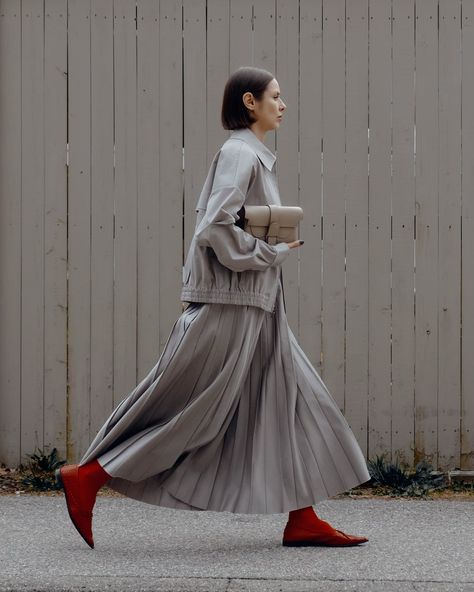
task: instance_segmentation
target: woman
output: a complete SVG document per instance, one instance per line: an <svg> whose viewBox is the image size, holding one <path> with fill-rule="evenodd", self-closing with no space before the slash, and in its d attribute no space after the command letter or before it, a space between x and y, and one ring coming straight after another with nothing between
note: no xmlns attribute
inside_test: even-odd
<svg viewBox="0 0 474 592"><path fill-rule="evenodd" d="M289 546L311 545L344 546L361 544L369 539L345 534L317 516L311 505L370 479L365 460L350 427L313 366L299 346L286 320L281 279L281 264L302 241L272 245L247 233L239 225L239 212L244 204L281 204L274 167L275 156L263 142L266 131L279 128L286 105L281 99L278 81L266 70L247 67L238 69L227 81L222 104L222 125L232 133L214 157L196 208L197 215L195 231L183 270L182 302L190 303L174 324L161 357L149 373L115 409L94 439L78 465L66 465L55 473L59 484L64 488L70 518L85 541L93 548L92 511L99 488L105 484L127 496L147 503L181 509L260 513L289 513L281 544Z"/></svg>

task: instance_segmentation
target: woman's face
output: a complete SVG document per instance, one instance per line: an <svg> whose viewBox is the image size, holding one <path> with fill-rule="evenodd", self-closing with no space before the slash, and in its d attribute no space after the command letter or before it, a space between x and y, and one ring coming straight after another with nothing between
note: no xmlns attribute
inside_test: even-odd
<svg viewBox="0 0 474 592"><path fill-rule="evenodd" d="M279 86L276 79L272 79L267 86L260 101L255 100L251 92L247 92L243 94L243 101L246 106L252 113L257 121L253 124L263 132L279 128L286 105L281 99Z"/></svg>

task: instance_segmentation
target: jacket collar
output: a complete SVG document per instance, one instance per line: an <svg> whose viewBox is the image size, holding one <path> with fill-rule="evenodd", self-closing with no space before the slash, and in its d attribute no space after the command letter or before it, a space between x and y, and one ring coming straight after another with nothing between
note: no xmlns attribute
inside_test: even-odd
<svg viewBox="0 0 474 592"><path fill-rule="evenodd" d="M252 147L255 152L263 164L271 171L275 162L276 158L272 151L258 138L250 128L241 128L243 129L232 130L230 138L238 138L243 140Z"/></svg>

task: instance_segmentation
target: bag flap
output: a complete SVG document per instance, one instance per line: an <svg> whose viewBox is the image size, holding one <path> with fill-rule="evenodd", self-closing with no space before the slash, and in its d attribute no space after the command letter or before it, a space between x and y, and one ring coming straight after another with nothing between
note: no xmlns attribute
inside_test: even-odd
<svg viewBox="0 0 474 592"><path fill-rule="evenodd" d="M245 208L245 218L251 225L256 226L268 226L270 222L270 209L268 206L248 205Z"/></svg>
<svg viewBox="0 0 474 592"><path fill-rule="evenodd" d="M303 211L301 207L297 206L271 206L274 211L273 218L280 221L280 225L296 226L303 217Z"/></svg>
<svg viewBox="0 0 474 592"><path fill-rule="evenodd" d="M297 206L292 206L269 205L265 206L245 206L245 219L248 220L249 224L256 226L268 226L270 223L270 215L272 221L277 222L282 226L296 226L303 217L303 211L301 207Z"/></svg>

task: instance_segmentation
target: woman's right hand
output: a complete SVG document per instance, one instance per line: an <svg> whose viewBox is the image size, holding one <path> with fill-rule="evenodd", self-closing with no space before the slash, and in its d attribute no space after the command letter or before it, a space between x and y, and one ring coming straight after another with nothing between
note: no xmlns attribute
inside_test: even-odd
<svg viewBox="0 0 474 592"><path fill-rule="evenodd" d="M304 240L298 240L293 242L287 243L291 249L292 248L293 248L301 246L304 242Z"/></svg>

